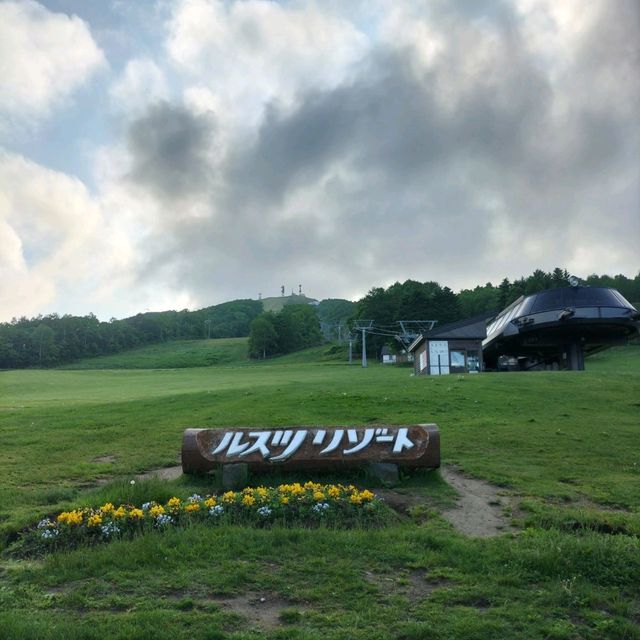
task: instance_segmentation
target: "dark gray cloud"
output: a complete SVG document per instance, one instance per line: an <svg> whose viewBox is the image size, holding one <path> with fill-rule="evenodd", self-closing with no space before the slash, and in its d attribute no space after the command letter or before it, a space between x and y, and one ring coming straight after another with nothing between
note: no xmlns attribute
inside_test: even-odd
<svg viewBox="0 0 640 640"><path fill-rule="evenodd" d="M209 116L194 114L184 107L162 102L152 106L143 117L133 122L129 127L127 140L132 159L132 167L128 177L135 183L147 188L162 198L174 199L186 196L193 197L206 190L211 179L209 155L214 139L214 124Z"/></svg>
<svg viewBox="0 0 640 640"><path fill-rule="evenodd" d="M464 11L444 12L431 27L441 29L447 45L429 65L422 64L414 46L377 46L349 80L330 90L300 94L294 106L270 105L256 133L233 146L220 166L209 161L213 139L211 122L180 107L157 105L130 129L130 145L134 161L131 178L163 198L199 194L208 214L163 228L150 246L148 274L163 264L163 277L175 287L187 286L203 303L256 292L287 278L306 282L310 295L335 296L404 278L470 284L581 261L590 249L598 250L598 234L606 232L606 244L630 256L640 240L640 167L638 157L640 87L630 71L640 72L636 3L606 3L562 69L553 69L535 54L517 17L500 2L479 22ZM612 211L622 230L618 238L610 231Z"/></svg>

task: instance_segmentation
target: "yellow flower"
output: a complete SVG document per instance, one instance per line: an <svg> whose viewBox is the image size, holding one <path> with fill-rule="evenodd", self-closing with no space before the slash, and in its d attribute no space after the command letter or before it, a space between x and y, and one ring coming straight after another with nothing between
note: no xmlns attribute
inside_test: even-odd
<svg viewBox="0 0 640 640"><path fill-rule="evenodd" d="M58 522L63 523L70 525L78 525L82 523L83 518L83 514L81 510L73 510L69 512L63 512L59 514L57 518Z"/></svg>
<svg viewBox="0 0 640 640"><path fill-rule="evenodd" d="M361 494L354 492L350 497L350 502L353 504L361 504L363 499Z"/></svg>
<svg viewBox="0 0 640 640"><path fill-rule="evenodd" d="M132 519L137 519L139 520L144 518L144 512L142 509L136 508L132 508L129 512L128 516Z"/></svg>
<svg viewBox="0 0 640 640"><path fill-rule="evenodd" d="M206 500L205 499L204 505L209 508L216 506L217 502L215 498L211 497Z"/></svg>
<svg viewBox="0 0 640 640"><path fill-rule="evenodd" d="M197 511L200 509L200 505L196 503L194 503L186 505L185 510L187 512L192 512Z"/></svg>
<svg viewBox="0 0 640 640"><path fill-rule="evenodd" d="M171 497L173 498L170 498L167 504L168 508L174 509L179 507L181 503L180 499L176 497Z"/></svg>
<svg viewBox="0 0 640 640"><path fill-rule="evenodd" d="M113 517L118 518L123 518L126 516L126 512L123 506L121 504L118 509L114 511L113 516Z"/></svg>
<svg viewBox="0 0 640 640"><path fill-rule="evenodd" d="M228 503L230 503L234 501L236 496L235 492L231 491L227 491L229 492L224 493L222 497L222 501Z"/></svg>
<svg viewBox="0 0 640 640"><path fill-rule="evenodd" d="M268 496L268 492L266 488L262 486L259 486L255 491L253 495L258 494L260 500L263 501L267 500Z"/></svg>
<svg viewBox="0 0 640 640"><path fill-rule="evenodd" d="M150 515L154 518L165 513L165 509L160 505L155 505L150 508Z"/></svg>
<svg viewBox="0 0 640 640"><path fill-rule="evenodd" d="M254 505L256 501L254 497L251 495L246 494L243 498L242 503L245 506L250 506Z"/></svg>
<svg viewBox="0 0 640 640"><path fill-rule="evenodd" d="M101 515L97 514L96 514L89 516L87 523L88 527L93 527L98 526L102 524L102 519Z"/></svg>
<svg viewBox="0 0 640 640"><path fill-rule="evenodd" d="M318 502L325 500L325 495L322 491L316 490L313 495L314 500Z"/></svg>
<svg viewBox="0 0 640 640"><path fill-rule="evenodd" d="M285 495L281 496L279 500L281 504L285 504L285 505L289 503L290 499L288 496L283 496Z"/></svg>
<svg viewBox="0 0 640 640"><path fill-rule="evenodd" d="M327 494L328 492L329 497L334 498L339 498L340 496L340 488L335 485L331 485L329 488Z"/></svg>
<svg viewBox="0 0 640 640"><path fill-rule="evenodd" d="M107 514L113 512L115 508L113 504L109 502L101 506L100 509L101 512Z"/></svg>
<svg viewBox="0 0 640 640"><path fill-rule="evenodd" d="M368 490L365 490L360 493L362 500L366 501L371 500L376 496L372 493L372 492Z"/></svg>

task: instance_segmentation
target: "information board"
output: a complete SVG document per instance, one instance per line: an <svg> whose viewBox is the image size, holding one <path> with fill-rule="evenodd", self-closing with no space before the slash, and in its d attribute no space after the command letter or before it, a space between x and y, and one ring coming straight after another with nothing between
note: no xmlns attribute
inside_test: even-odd
<svg viewBox="0 0 640 640"><path fill-rule="evenodd" d="M444 375L450 373L449 366L449 348L448 341L429 341L429 371L430 375Z"/></svg>

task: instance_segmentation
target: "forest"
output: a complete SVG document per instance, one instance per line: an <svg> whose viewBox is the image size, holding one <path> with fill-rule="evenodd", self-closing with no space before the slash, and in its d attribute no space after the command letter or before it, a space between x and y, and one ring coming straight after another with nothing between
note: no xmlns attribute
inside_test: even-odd
<svg viewBox="0 0 640 640"><path fill-rule="evenodd" d="M434 320L442 324L482 314L490 315L496 313L521 296L549 288L567 286L568 271L558 268L550 272L535 270L531 275L510 281L506 278L497 285L488 283L454 293L450 288L431 281L421 282L409 280L386 287L375 287L356 303L339 299L322 300L317 306L286 305L281 312L265 314L260 300L236 300L194 311L187 310L140 313L129 318L100 321L95 315L80 316L52 314L28 319L24 317L0 324L0 368L52 367L86 357L110 354L149 344L174 340L249 336L249 355L255 359L293 351L345 337L358 319L372 320L376 326L391 330L401 320ZM591 275L582 282L587 285L613 287L637 307L640 300L640 271L633 279L626 276ZM395 343L387 336L372 336L367 349L374 353L385 343Z"/></svg>
<svg viewBox="0 0 640 640"><path fill-rule="evenodd" d="M134 316L119 320L113 318L107 322L102 322L95 315L79 316L50 314L29 319L23 318L0 324L0 368L50 367L87 357L117 353L131 348L170 340L239 337L248 336L251 321L262 312L262 302L254 300L237 300L194 311L189 310L140 313Z"/></svg>

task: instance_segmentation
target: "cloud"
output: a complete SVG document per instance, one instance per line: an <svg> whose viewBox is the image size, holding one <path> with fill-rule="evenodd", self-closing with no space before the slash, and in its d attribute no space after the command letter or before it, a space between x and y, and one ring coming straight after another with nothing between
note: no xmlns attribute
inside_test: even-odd
<svg viewBox="0 0 640 640"><path fill-rule="evenodd" d="M471 14L441 6L429 16L396 11L379 27L380 39L340 82L298 87L295 101L267 100L254 133L238 137L220 162L208 162L204 130L188 125L181 152L150 154L132 148L134 167L145 157L158 157L158 166L140 176L139 182L159 195L175 180L174 192L190 193L198 199L200 215L187 219L164 216L148 255L148 265L162 265L165 282L188 287L201 303L236 295L255 295L265 277L274 291L279 280L294 278L318 296L333 296L411 277L461 287L559 265L578 270L621 270L637 262L639 163L632 159L639 128L629 104L640 106L637 82L615 76L616 63L630 69L636 64L637 44L620 48L618 37L637 43L637 23L615 26L629 5L598 4L585 19L560 23L553 4L522 5L512 11L507 4L492 16ZM529 21L530 14L539 14L570 31L569 53L563 40L550 41L562 60L548 62L555 50L540 55L541 29ZM238 17L214 3L195 2L187 7L215 15L218 30L237 29ZM167 107L162 118L152 109L144 123L145 139L152 140L175 128L166 124ZM198 42L193 50L176 49L173 54L196 71L208 48ZM197 116L182 106L177 122L196 122ZM626 104L611 109L606 95L625 96ZM244 3L244 20L251 10L256 3ZM592 96L585 88L591 83L600 89ZM255 87L257 100L267 95ZM589 267L588 254L598 259Z"/></svg>
<svg viewBox="0 0 640 640"><path fill-rule="evenodd" d="M149 58L136 58L128 62L120 78L115 81L109 90L109 94L114 107L119 111L126 112L130 115L150 104L166 100L169 96L169 88L162 69Z"/></svg>
<svg viewBox="0 0 640 640"><path fill-rule="evenodd" d="M245 125L258 122L265 103L274 100L291 104L300 90L330 88L342 82L351 68L366 52L368 45L366 36L349 21L313 3L292 3L284 5L266 0L249 0L245 2L224 2L217 0L183 0L176 5L168 25L167 52L186 79L190 78L214 91Z"/></svg>
<svg viewBox="0 0 640 640"><path fill-rule="evenodd" d="M163 307L203 306L233 298L276 294L282 284L317 297L358 297L372 287L407 279L436 280L456 289L560 266L584 276L591 272L633 273L638 269L637 247L640 240L640 72L639 8L633 0L583 4L545 0L485 3L339 2L225 2L187 0L169 5L165 48L156 56L141 50L111 87L122 135L96 152L95 194L76 181L12 154L5 154L0 225L4 271L35 294L21 303L37 310L36 301L78 300L108 308L107 316Z"/></svg>
<svg viewBox="0 0 640 640"><path fill-rule="evenodd" d="M128 130L128 144L133 160L129 176L130 180L157 193L159 197L171 200L182 197L194 197L207 188L210 177L210 167L209 154L214 137L214 125L210 116L206 114L198 115L183 107L163 102L150 107L143 116L132 122Z"/></svg>
<svg viewBox="0 0 640 640"><path fill-rule="evenodd" d="M33 0L24 0L20 2L6 1L0 3L0 133L5 132L17 124L30 124L48 115L53 106L57 105L87 80L105 61L104 55L93 39L87 25L77 17L51 12Z"/></svg>
<svg viewBox="0 0 640 640"><path fill-rule="evenodd" d="M65 298L65 313L76 308L88 312L84 304L98 304L101 288L119 277L119 270L129 266L128 245L126 238L113 229L105 218L101 206L78 179L45 168L19 155L0 150L0 227L0 315L3 319L40 312L51 307L60 296Z"/></svg>

